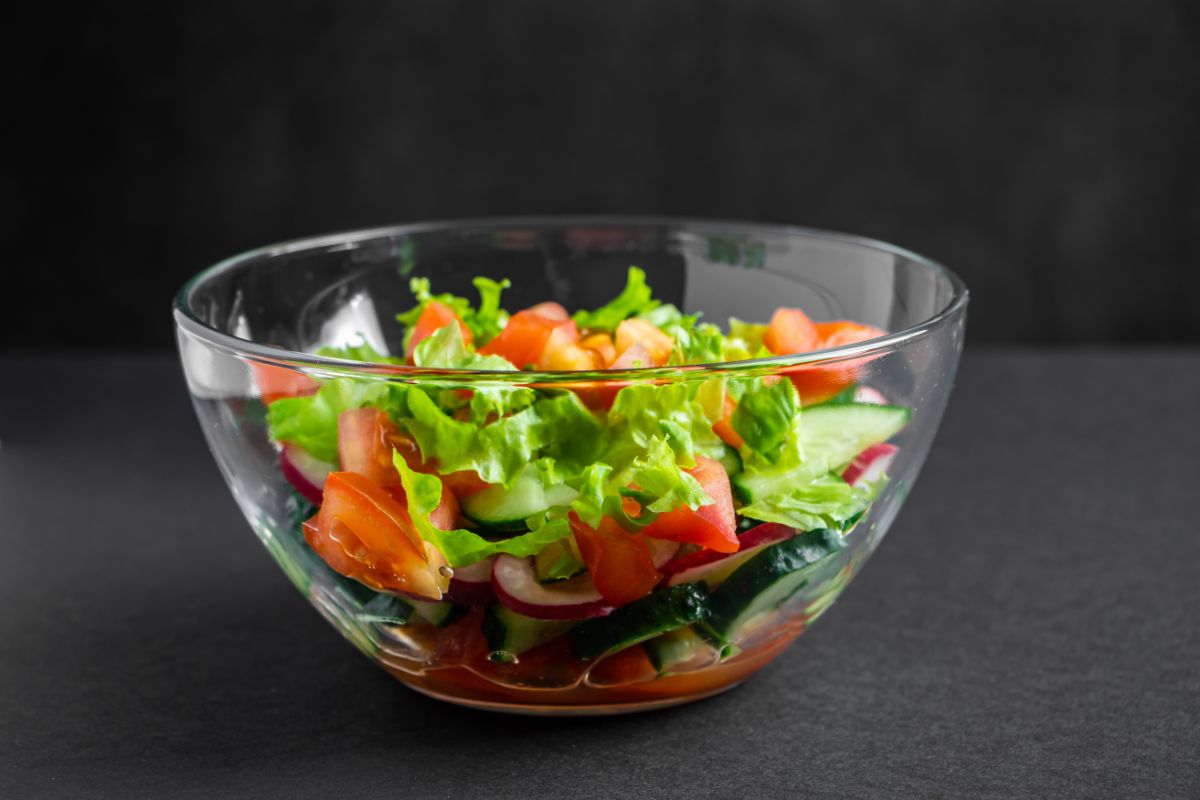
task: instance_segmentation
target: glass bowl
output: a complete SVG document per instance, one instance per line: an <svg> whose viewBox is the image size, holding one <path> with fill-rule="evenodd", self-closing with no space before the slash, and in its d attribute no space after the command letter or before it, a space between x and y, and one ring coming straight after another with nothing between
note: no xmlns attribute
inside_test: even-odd
<svg viewBox="0 0 1200 800"><path fill-rule="evenodd" d="M613 713L680 704L730 689L771 661L836 600L886 533L918 475L948 399L963 341L967 292L958 277L927 259L878 241L787 226L652 218L535 218L426 223L338 234L266 247L231 258L199 274L179 291L174 309L181 359L196 412L217 464L253 530L297 588L351 643L406 685L430 696L477 708L541 714ZM796 436L825 437L816 449L807 476L760 482L751 491L733 479L735 502L801 510L815 474L839 486L863 486L864 505L853 516L823 516L811 522L755 524L739 517L739 550L731 556L650 549L662 580L650 595L622 606L600 601L588 570L562 582L544 583L536 559L516 555L452 567L427 544L428 578L447 591L441 601L366 577L376 589L339 573L378 575L370 550L346 540L328 562L311 549L304 525L321 501L325 466L271 437L269 406L289 396L308 396L325 384L471 398L490 389L532 388L539 401L575 394L603 421L609 403L626 387L668 388L719 403L737 387L771 387L785 377L796 387L802 408L785 421ZM815 320L850 319L888 331L883 336L821 351L710 364L603 371L513 372L422 368L314 354L320 347L367 343L380 353L404 353L404 328L394 316L412 306L411 278L429 277L434 291L473 297L472 278L510 279L503 305L514 310L552 299L569 309L596 308L620 291L630 265L640 266L658 298L724 326L729 317L764 323L781 306L800 308ZM542 492L560 491L571 481L542 475ZM733 455L726 468L731 475L743 468ZM573 552L578 536L557 541ZM480 531L490 541L515 535Z"/></svg>

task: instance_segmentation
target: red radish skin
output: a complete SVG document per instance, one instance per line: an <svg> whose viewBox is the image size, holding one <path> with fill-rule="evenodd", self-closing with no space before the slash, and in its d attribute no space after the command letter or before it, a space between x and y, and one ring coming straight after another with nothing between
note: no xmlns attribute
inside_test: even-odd
<svg viewBox="0 0 1200 800"><path fill-rule="evenodd" d="M447 600L463 605L486 605L495 599L492 583L492 575L495 557L493 556L468 566L455 569L446 593Z"/></svg>
<svg viewBox="0 0 1200 800"><path fill-rule="evenodd" d="M532 559L500 555L493 565L492 586L498 600L512 610L533 618L547 620L565 620L584 619L605 616L615 610L596 590L589 574L585 572L568 580L544 586L538 581Z"/></svg>
<svg viewBox="0 0 1200 800"><path fill-rule="evenodd" d="M868 386L860 386L855 390L854 400L856 403L880 405L888 405L887 399L880 391Z"/></svg>
<svg viewBox="0 0 1200 800"><path fill-rule="evenodd" d="M898 452L899 448L891 444L883 443L871 446L858 455L844 471L842 475L844 481L853 486L877 480L886 473Z"/></svg>
<svg viewBox="0 0 1200 800"><path fill-rule="evenodd" d="M664 585L673 586L690 582L715 580L708 588L713 589L728 575L767 546L789 539L795 535L795 529L776 523L763 523L742 534L739 538L739 550L733 553L722 553L707 549L674 559L660 568L665 577Z"/></svg>
<svg viewBox="0 0 1200 800"><path fill-rule="evenodd" d="M280 470L283 476L294 489L311 503L319 506L323 501L323 488L327 474L337 469L335 465L316 459L301 448L291 444L284 444L279 456Z"/></svg>

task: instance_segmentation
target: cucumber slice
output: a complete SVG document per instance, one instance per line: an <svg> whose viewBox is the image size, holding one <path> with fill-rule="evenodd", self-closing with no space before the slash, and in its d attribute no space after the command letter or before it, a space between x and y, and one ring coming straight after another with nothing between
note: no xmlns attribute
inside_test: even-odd
<svg viewBox="0 0 1200 800"><path fill-rule="evenodd" d="M837 532L821 529L802 533L765 549L733 573L709 598L710 615L703 624L703 630L720 645L735 641L742 626L758 615L778 607L809 582L811 573L805 568L841 550L845 543Z"/></svg>
<svg viewBox="0 0 1200 800"><path fill-rule="evenodd" d="M711 645L690 626L687 626L661 635L647 641L643 645L651 663L660 674L664 674L675 666L692 660L705 651L712 653Z"/></svg>
<svg viewBox="0 0 1200 800"><path fill-rule="evenodd" d="M409 601L414 608L414 616L424 621L439 627L444 627L457 619L465 611L464 607L447 601L435 602L411 600Z"/></svg>
<svg viewBox="0 0 1200 800"><path fill-rule="evenodd" d="M500 661L509 660L532 648L556 638L574 627L578 623L568 620L539 620L518 613L499 603L493 603L485 614L482 629L490 651L490 659Z"/></svg>
<svg viewBox="0 0 1200 800"><path fill-rule="evenodd" d="M404 625L410 622L425 622L437 626L445 626L462 615L463 607L445 601L437 602L421 601L403 598L388 594L378 594L364 605L359 619L369 622L397 625Z"/></svg>
<svg viewBox="0 0 1200 800"><path fill-rule="evenodd" d="M717 459L722 465L730 476L738 475L743 469L743 463L740 455L736 449L726 444L722 448L721 455Z"/></svg>
<svg viewBox="0 0 1200 800"><path fill-rule="evenodd" d="M699 584L691 583L662 589L617 609L607 616L587 621L570 631L569 636L575 655L584 661L617 651L662 634L691 624L704 618L708 612L708 594Z"/></svg>
<svg viewBox="0 0 1200 800"><path fill-rule="evenodd" d="M378 594L364 604L360 619L369 622L398 625L406 625L413 616L415 611L413 604L394 595L384 594Z"/></svg>
<svg viewBox="0 0 1200 800"><path fill-rule="evenodd" d="M801 412L800 439L804 462L798 469L742 472L732 478L733 485L743 499L750 503L769 496L786 493L798 484L844 467L866 448L890 439L907 424L911 416L910 410L904 407L854 403L812 405Z"/></svg>
<svg viewBox="0 0 1200 800"><path fill-rule="evenodd" d="M545 488L536 470L530 468L523 471L508 489L495 484L461 499L461 508L464 514L481 528L497 532L509 532L527 530L525 519L553 507L569 505L577 496L577 492L564 484Z"/></svg>

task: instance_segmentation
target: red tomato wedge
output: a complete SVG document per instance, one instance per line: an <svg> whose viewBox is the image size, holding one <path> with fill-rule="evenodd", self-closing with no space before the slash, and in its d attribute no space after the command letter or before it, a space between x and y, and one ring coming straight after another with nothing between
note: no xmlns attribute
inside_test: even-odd
<svg viewBox="0 0 1200 800"><path fill-rule="evenodd" d="M416 347L420 342L432 335L441 328L451 323L457 323L462 331L464 342L469 345L473 342L473 336L470 330L453 309L437 301L431 300L426 304L413 328L406 350L406 357L411 360Z"/></svg>
<svg viewBox="0 0 1200 800"><path fill-rule="evenodd" d="M636 344L644 348L649 361L641 366L662 366L667 362L674 348L674 340L649 321L638 319L628 319L621 322L616 329L615 348L620 357Z"/></svg>
<svg viewBox="0 0 1200 800"><path fill-rule="evenodd" d="M809 352L818 349L820 337L815 323L801 310L790 308L779 308L775 312L763 336L763 344L775 355L785 355Z"/></svg>
<svg viewBox="0 0 1200 800"><path fill-rule="evenodd" d="M327 477L324 489L324 501L317 516L311 521L313 538L326 537L333 538L342 525L362 547L357 553L346 551L375 570L386 572L387 583L376 588L407 592L415 596L435 600L440 600L449 580L439 571L444 562L437 550L427 546L414 529L407 510L393 495L361 475L351 472L333 472ZM323 555L323 550L314 545L314 550ZM338 565L330 563L337 570Z"/></svg>
<svg viewBox="0 0 1200 800"><path fill-rule="evenodd" d="M610 605L619 606L648 595L663 577L655 567L650 550L641 535L631 535L610 518L604 517L597 528L588 527L573 511L569 516L570 524L580 551L597 591Z"/></svg>
<svg viewBox="0 0 1200 800"><path fill-rule="evenodd" d="M371 407L343 411L338 417L338 451L341 470L361 475L385 490L401 486L399 474L393 464L393 450L400 438L398 430L383 411ZM411 442L406 436L402 438Z"/></svg>
<svg viewBox="0 0 1200 800"><path fill-rule="evenodd" d="M311 395L318 390L318 382L301 372L278 365L250 362L250 366L263 403L269 405L279 399Z"/></svg>
<svg viewBox="0 0 1200 800"><path fill-rule="evenodd" d="M656 520L642 531L642 535L654 538L693 543L719 552L728 553L736 552L740 547L736 532L736 521L729 478L723 466L715 460L702 456L696 456L697 466L685 471L692 475L714 502L700 507L694 511L685 506L659 515Z"/></svg>
<svg viewBox="0 0 1200 800"><path fill-rule="evenodd" d="M733 398L727 395L724 399L723 415L713 426L714 433L725 442L736 449L740 449L744 443L743 438L737 433L732 424L732 417L737 405Z"/></svg>
<svg viewBox="0 0 1200 800"><path fill-rule="evenodd" d="M547 343L561 321L552 319L530 310L526 310L513 315L499 334L478 351L484 355L498 355L506 359L520 370L536 363L546 348Z"/></svg>

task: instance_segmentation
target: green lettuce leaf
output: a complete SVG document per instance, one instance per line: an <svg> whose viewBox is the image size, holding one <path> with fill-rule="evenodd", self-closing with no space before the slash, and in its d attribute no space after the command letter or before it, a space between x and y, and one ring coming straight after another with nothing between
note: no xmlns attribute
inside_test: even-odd
<svg viewBox="0 0 1200 800"><path fill-rule="evenodd" d="M748 518L783 524L802 530L811 530L819 528L844 529L860 515L881 491L886 479L862 486L852 487L834 473L829 473L805 484L800 485L787 492L772 494L741 508L739 513Z"/></svg>
<svg viewBox="0 0 1200 800"><path fill-rule="evenodd" d="M619 295L608 303L593 311L578 311L573 316L574 321L582 328L594 331L612 331L624 320L630 317L648 312L660 305L660 301L653 299L651 288L646 284L644 271L636 266L629 266L626 285Z"/></svg>
<svg viewBox="0 0 1200 800"><path fill-rule="evenodd" d="M733 429L743 438L746 447L770 464L778 464L786 444L790 441L797 446L799 441L795 430L801 416L801 401L791 381L781 380L769 383L761 378L747 383L732 418Z"/></svg>
<svg viewBox="0 0 1200 800"><path fill-rule="evenodd" d="M337 463L337 417L345 410L365 407L388 408L395 399L395 388L384 382L366 381L344 378L325 381L314 395L280 399L270 405L268 409L269 434L274 441L291 443L301 447L315 457L329 463Z"/></svg>
<svg viewBox="0 0 1200 800"><path fill-rule="evenodd" d="M369 344L365 340L359 345L347 345L339 347L326 346L318 347L314 354L324 357L336 358L384 364L404 364L403 359L381 354Z"/></svg>
<svg viewBox="0 0 1200 800"><path fill-rule="evenodd" d="M624 387L617 395L607 420L614 442L626 438L639 450L644 449L654 437L665 437L684 466L694 467L696 453L716 457L722 453L723 445L712 429L713 420L697 398L699 384L683 381L658 385L650 384L635 384Z"/></svg>
<svg viewBox="0 0 1200 800"><path fill-rule="evenodd" d="M503 371L517 371L512 364L500 356L482 356L466 345L460 328L453 323L439 329L416 347L413 355L416 366L428 368ZM487 383L480 381L472 384L469 399L463 398L454 386L438 393L438 401L441 406L452 411L464 405L469 405L471 424L483 425L492 416L499 417L518 411L532 404L537 396L535 390L503 383ZM427 388L438 384L425 381L422 386Z"/></svg>
<svg viewBox="0 0 1200 800"><path fill-rule="evenodd" d="M551 458L567 472L576 471L594 460L601 443L602 427L594 415L585 407L574 393L567 392L553 396L541 396L532 404L515 413L482 425L454 419L423 391L408 391L405 412L398 415L401 422L414 437L425 459L435 459L442 474L466 469L475 470L484 481L509 486L524 467L542 456Z"/></svg>
<svg viewBox="0 0 1200 800"><path fill-rule="evenodd" d="M729 323L730 334L722 341L721 361L732 361L769 357L773 354L763 345L763 338L768 326L764 324L744 322L736 318L730 318Z"/></svg>
<svg viewBox="0 0 1200 800"><path fill-rule="evenodd" d="M489 556L502 553L520 557L532 556L549 544L570 534L569 524L564 519L533 521L537 525L527 533L499 541L490 541L471 531L463 529L441 530L432 524L430 515L440 502L442 491L442 482L437 476L413 471L398 452L394 452L393 462L400 475L407 499L409 513L415 528L422 538L434 544L442 553L451 567L461 567L477 562Z"/></svg>
<svg viewBox="0 0 1200 800"><path fill-rule="evenodd" d="M503 290L511 286L511 282L507 279L498 282L481 276L473 279L473 283L480 297L479 308L464 321L472 331L476 346L482 346L498 335L505 325L509 315L500 305L500 298Z"/></svg>
<svg viewBox="0 0 1200 800"><path fill-rule="evenodd" d="M629 447L622 442L606 453L604 459L585 468L575 485L579 492L571 507L587 525L595 528L603 516L611 517L628 530L635 531L652 522L659 514L685 506L694 510L714 502L694 477L682 470L677 463L675 452L664 436L650 437L644 447ZM638 517L630 517L620 501L625 496L634 497L643 508Z"/></svg>

